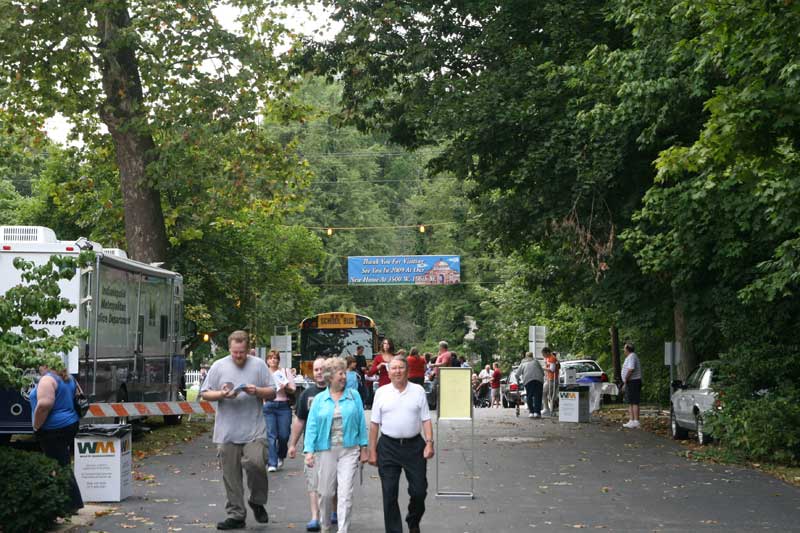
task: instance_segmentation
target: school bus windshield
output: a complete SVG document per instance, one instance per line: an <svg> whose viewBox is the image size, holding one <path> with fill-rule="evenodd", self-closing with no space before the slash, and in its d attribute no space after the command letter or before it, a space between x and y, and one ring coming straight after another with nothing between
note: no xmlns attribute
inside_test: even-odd
<svg viewBox="0 0 800 533"><path fill-rule="evenodd" d="M358 346L363 347L365 359L369 362L378 348L378 334L374 322L367 316L343 312L330 312L315 315L307 318L300 323L300 371L309 378L313 375L312 369L314 358L336 356L346 357L350 355L355 356Z"/></svg>
<svg viewBox="0 0 800 533"><path fill-rule="evenodd" d="M352 329L323 329L307 330L303 332L301 350L302 355L304 360L313 359L320 356L325 357L355 355L357 346L364 346L364 354L367 359L372 359L373 330L366 328L354 328Z"/></svg>

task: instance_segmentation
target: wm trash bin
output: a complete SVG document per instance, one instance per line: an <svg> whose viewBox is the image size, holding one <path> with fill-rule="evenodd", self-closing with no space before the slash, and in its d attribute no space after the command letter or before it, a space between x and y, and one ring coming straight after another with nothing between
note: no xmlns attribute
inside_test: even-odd
<svg viewBox="0 0 800 533"><path fill-rule="evenodd" d="M75 465L75 475L83 500L90 502L119 502L132 494L132 477L131 428L130 424L91 424L81 426L76 436L74 449Z"/></svg>
<svg viewBox="0 0 800 533"><path fill-rule="evenodd" d="M589 401L589 386L579 385L565 385L559 387L559 422L589 422L590 418Z"/></svg>

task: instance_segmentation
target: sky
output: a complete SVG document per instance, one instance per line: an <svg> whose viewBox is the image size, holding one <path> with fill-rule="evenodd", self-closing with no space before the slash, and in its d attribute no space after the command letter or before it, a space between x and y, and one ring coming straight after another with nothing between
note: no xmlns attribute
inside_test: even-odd
<svg viewBox="0 0 800 533"><path fill-rule="evenodd" d="M305 35L309 35L323 27L328 21L329 12L319 5L311 8L311 16L303 10L293 8L287 9L287 19L285 23L290 30ZM67 137L71 128L69 121L59 113L45 121L45 130L49 138L58 144L67 145ZM227 5L222 5L213 11L222 26L232 32L236 32L238 28L235 20L239 10ZM332 29L324 32L318 39L326 40L332 38L339 29ZM279 53L286 51L288 45L282 49L278 49ZM74 142L70 144L81 144Z"/></svg>

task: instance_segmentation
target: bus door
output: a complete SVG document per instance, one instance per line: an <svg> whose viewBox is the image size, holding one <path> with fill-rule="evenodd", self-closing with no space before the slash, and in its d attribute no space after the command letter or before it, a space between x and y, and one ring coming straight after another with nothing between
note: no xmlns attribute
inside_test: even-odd
<svg viewBox="0 0 800 533"><path fill-rule="evenodd" d="M133 369L134 381L138 389L144 384L145 380L144 349L144 328L145 324L144 307L142 304L142 275L135 275L137 291L136 302L136 331L134 351L134 365ZM137 389L137 400L139 394Z"/></svg>
<svg viewBox="0 0 800 533"><path fill-rule="evenodd" d="M78 383L91 402L94 398L96 393L96 366L97 314L99 307L99 284L94 284L97 279L96 273L97 263L81 271L79 302L79 326L87 330L90 335L79 346Z"/></svg>

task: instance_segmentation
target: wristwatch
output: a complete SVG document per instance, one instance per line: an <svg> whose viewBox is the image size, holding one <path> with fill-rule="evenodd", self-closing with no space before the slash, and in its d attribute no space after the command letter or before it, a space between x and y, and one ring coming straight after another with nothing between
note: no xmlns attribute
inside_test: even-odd
<svg viewBox="0 0 800 533"><path fill-rule="evenodd" d="M427 439L426 437L425 442L427 443L429 443L433 444L433 439Z"/></svg>

